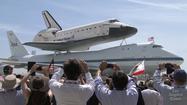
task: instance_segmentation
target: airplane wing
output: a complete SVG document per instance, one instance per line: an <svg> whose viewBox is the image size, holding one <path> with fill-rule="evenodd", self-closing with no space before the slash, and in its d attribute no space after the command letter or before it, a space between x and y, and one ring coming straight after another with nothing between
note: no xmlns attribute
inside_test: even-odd
<svg viewBox="0 0 187 105"><path fill-rule="evenodd" d="M14 65L16 69L17 68L22 68L27 66L28 62L27 61L23 62L17 60L2 58L0 58L0 63L3 64ZM49 66L50 62L48 63L40 63L36 62L36 64L44 66ZM62 67L62 64L54 64L54 66Z"/></svg>
<svg viewBox="0 0 187 105"><path fill-rule="evenodd" d="M3 64L13 65L17 68L25 67L27 64L27 62L21 62L17 60L9 59L4 58L0 58L0 62Z"/></svg>

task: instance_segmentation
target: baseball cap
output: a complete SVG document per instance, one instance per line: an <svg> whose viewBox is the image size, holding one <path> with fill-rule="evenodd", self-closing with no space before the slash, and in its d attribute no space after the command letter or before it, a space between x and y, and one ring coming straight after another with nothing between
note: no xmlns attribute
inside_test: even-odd
<svg viewBox="0 0 187 105"><path fill-rule="evenodd" d="M187 78L187 73L183 70L176 70L173 75L173 79L177 81L184 82L186 82Z"/></svg>

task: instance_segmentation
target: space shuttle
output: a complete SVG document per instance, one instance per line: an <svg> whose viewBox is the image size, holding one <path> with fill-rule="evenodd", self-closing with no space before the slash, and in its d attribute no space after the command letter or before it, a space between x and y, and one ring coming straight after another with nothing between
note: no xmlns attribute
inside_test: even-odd
<svg viewBox="0 0 187 105"><path fill-rule="evenodd" d="M115 19L110 19L85 25L75 27L68 29L62 29L61 27L51 15L48 11L43 11L42 14L45 23L47 28L39 32L34 38L32 42L27 42L23 44L25 45L35 47L43 50L56 51L70 51L74 50L75 51L79 51L88 50L90 46L94 45L122 39L128 38L137 33L137 29L136 28L120 22L119 20Z"/></svg>
<svg viewBox="0 0 187 105"><path fill-rule="evenodd" d="M152 74L157 67L159 63L171 63L178 64L178 65L182 64L184 60L183 58L172 53L166 50L160 45L152 43L146 44L134 44L122 45L114 47L99 50L95 51L82 51L70 52L54 54L55 53L47 54L35 55L29 54L29 53L21 43L19 40L12 31L8 31L7 34L9 40L9 44L11 53L11 57L7 58L0 58L1 63L15 65L15 67L22 67L27 65L27 62L35 62L38 64L50 64L52 58L53 60L54 58L54 63L57 65L61 65L67 60L72 58L81 59L85 60L92 71L97 70L97 69L99 65L102 61L106 61L110 63L114 63L119 65L122 70L124 70L124 72L129 73L132 68L137 64L142 61L145 61L145 73Z"/></svg>

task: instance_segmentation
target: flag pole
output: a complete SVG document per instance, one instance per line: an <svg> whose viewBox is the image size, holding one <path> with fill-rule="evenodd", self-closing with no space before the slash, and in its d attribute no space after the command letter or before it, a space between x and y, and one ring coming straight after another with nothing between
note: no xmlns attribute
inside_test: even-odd
<svg viewBox="0 0 187 105"><path fill-rule="evenodd" d="M51 60L51 61L48 67L48 73L49 71L50 72L50 71L51 65L53 67L52 70L53 72L54 70L54 56ZM51 73L49 73L49 75L50 77L50 74Z"/></svg>

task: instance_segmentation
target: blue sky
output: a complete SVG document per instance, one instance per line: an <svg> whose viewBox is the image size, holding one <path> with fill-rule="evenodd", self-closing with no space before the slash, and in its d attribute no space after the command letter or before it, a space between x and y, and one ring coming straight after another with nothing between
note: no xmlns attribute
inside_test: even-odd
<svg viewBox="0 0 187 105"><path fill-rule="evenodd" d="M110 18L117 18L122 22L138 28L138 33L132 37L126 40L128 44L129 43L137 43L146 42L148 37L153 36L155 37L155 43L163 45L163 47L169 51L182 57L186 60L187 58L187 35L186 37L187 31L187 0L125 0L1 0L0 7L0 14L1 12L0 21L0 48L1 50L0 57L10 57L10 52L6 35L6 31L13 30L17 35L22 42L31 41L36 33L41 30L46 28L41 15L41 11L48 10L64 29L74 26L85 24L92 22L103 20ZM122 42L120 41L100 46L98 47L101 48L110 46L114 45L118 45ZM182 67L187 69L187 64L185 61ZM27 47L30 52L34 48ZM37 50L37 54L42 52Z"/></svg>

